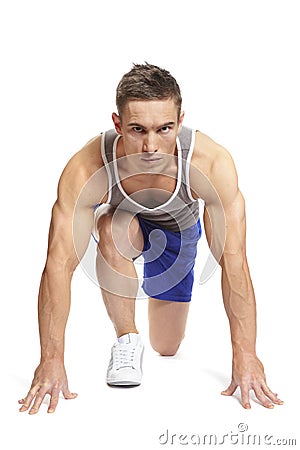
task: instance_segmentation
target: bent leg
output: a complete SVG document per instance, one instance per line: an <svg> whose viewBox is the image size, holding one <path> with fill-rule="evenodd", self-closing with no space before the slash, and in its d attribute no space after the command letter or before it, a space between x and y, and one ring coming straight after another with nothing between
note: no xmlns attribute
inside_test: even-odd
<svg viewBox="0 0 300 450"><path fill-rule="evenodd" d="M163 356L171 356L175 355L184 337L190 302L179 302L162 300L158 300L153 298L149 298L148 310L149 324L149 331L150 341L153 348L155 350Z"/></svg>
<svg viewBox="0 0 300 450"><path fill-rule="evenodd" d="M140 254L143 248L143 238L137 218L124 211L116 211L111 208L107 208L101 215L98 220L99 241L96 264L97 275L105 305L109 316L112 321L118 337L130 332L134 333L138 333L135 323L135 300L138 289L138 281L133 259Z"/></svg>

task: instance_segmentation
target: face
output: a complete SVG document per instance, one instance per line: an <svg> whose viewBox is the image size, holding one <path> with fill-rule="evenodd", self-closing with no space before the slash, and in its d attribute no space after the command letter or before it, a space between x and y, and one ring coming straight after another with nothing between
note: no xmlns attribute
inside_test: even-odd
<svg viewBox="0 0 300 450"><path fill-rule="evenodd" d="M165 155L174 155L176 150L176 139L182 125L184 114L182 112L178 121L178 111L177 107L171 98L166 100L142 101L128 101L125 107L121 117L114 113L112 117L117 133L122 136L122 150L123 155L139 155L139 159L145 164L152 165L158 164Z"/></svg>

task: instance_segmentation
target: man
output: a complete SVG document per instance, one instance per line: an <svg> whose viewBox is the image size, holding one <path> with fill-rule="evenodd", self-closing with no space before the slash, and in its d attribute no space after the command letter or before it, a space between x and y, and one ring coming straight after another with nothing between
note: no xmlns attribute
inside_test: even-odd
<svg viewBox="0 0 300 450"><path fill-rule="evenodd" d="M124 75L117 88L117 113L112 115L114 129L91 140L69 162L63 172L58 185L58 197L53 208L46 265L42 275L39 294L39 319L41 350L41 360L26 398L19 401L22 405L20 411L29 410L30 415L37 413L46 394L50 394L49 413L56 410L60 391L68 399L77 397L69 389L64 363L64 336L70 305L70 290L72 275L88 246L91 232L97 242L97 275L106 307L116 331L117 339L113 347L106 382L111 385L137 385L141 384L143 344L134 319L135 300L140 286L133 261L142 254L145 258L143 289L149 297L149 319L150 341L153 348L162 355L175 355L184 336L193 282L193 272L197 243L201 234L198 205L199 198L204 201L204 223L206 235L213 255L222 268L222 291L225 309L229 320L233 351L232 382L223 395L232 395L239 385L241 392L241 401L244 408L250 408L249 393L252 389L262 405L268 408L284 403L267 387L263 366L256 355L256 316L255 299L246 257L245 244L245 209L244 200L238 186L235 166L228 152L199 131L195 132L183 126L184 114L181 110L181 94L177 83L170 73L153 65L134 65L131 71Z"/></svg>

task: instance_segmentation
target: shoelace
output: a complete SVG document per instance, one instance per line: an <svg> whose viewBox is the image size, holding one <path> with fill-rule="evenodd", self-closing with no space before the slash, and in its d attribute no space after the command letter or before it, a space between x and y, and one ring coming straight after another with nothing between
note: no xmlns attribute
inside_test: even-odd
<svg viewBox="0 0 300 450"><path fill-rule="evenodd" d="M114 362L116 366L116 370L118 370L125 367L133 367L134 369L134 357L135 347L131 347L130 349L124 348L123 346L117 345L114 348Z"/></svg>

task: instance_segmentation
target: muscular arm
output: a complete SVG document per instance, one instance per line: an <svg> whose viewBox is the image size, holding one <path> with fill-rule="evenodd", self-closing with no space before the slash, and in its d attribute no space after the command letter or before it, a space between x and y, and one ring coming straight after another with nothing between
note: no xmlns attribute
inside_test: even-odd
<svg viewBox="0 0 300 450"><path fill-rule="evenodd" d="M48 248L46 263L42 274L39 292L38 305L39 331L40 335L41 355L40 363L35 372L31 388L25 399L20 400L22 406L20 411L27 411L33 401L30 414L37 413L46 393L51 396L48 412L55 412L61 390L65 398L73 398L77 396L69 391L66 373L64 366L64 352L65 330L70 308L71 279L74 271L87 248L93 223L93 197L87 189L84 195L79 195L91 172L84 165L85 156L83 152L73 157L64 170L60 179L58 187L58 197L53 207L49 233ZM75 233L78 244L75 249L73 239Z"/></svg>
<svg viewBox="0 0 300 450"><path fill-rule="evenodd" d="M249 391L253 389L258 400L266 407L272 407L276 404L282 403L266 384L263 365L256 356L256 307L255 296L246 256L246 224L244 199L239 189L237 176L233 161L227 151L221 148L215 148L214 158L206 177L207 185L204 191L206 197L205 201L204 220L205 230L212 253L220 264L222 269L222 292L225 309L229 320L233 355L232 380L230 386L222 394L231 396L239 385L241 390L242 404L245 408L250 408ZM202 179L202 186L197 185L198 192L205 184Z"/></svg>
<svg viewBox="0 0 300 450"><path fill-rule="evenodd" d="M233 351L235 355L241 352L251 353L255 353L256 333L256 306L255 297L246 256L246 230L245 205L243 197L241 193L237 188L230 202L224 205L224 213L226 224L226 233L223 251L220 261L222 269L222 287L223 299L226 312L229 319ZM209 242L212 240L212 230L210 216L214 221L213 210L209 215L210 205L207 205L204 212L204 223ZM217 228L215 232L219 234Z"/></svg>
<svg viewBox="0 0 300 450"><path fill-rule="evenodd" d="M70 290L72 275L78 263L78 258L74 248L72 234L72 224L74 205L74 199L69 198L61 187L57 202L53 206L52 216L49 234L49 240L48 253L45 267L43 272L40 286L38 307L39 317L39 324L41 347L41 361L53 358L60 358L63 362L64 346L64 333L70 307ZM83 248L87 248L89 236L92 225L92 210L87 210L81 214L86 215L87 229L85 227Z"/></svg>

